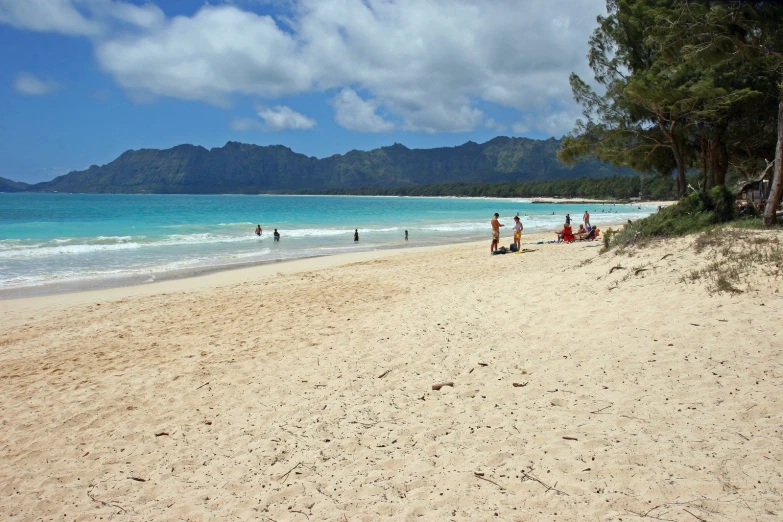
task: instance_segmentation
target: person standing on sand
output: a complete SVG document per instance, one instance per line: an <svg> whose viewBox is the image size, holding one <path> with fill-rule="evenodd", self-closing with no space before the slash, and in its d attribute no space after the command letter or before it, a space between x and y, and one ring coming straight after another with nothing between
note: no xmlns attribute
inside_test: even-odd
<svg viewBox="0 0 783 522"><path fill-rule="evenodd" d="M500 237L500 233L499 228L505 226L499 223L498 219L500 214L495 213L493 218L491 222L492 229L492 233L491 252L497 251Z"/></svg>
<svg viewBox="0 0 783 522"><path fill-rule="evenodd" d="M260 223L255 230L255 234L260 237L262 233L262 229L260 225Z"/></svg>
<svg viewBox="0 0 783 522"><path fill-rule="evenodd" d="M408 230L405 230L405 240L408 241Z"/></svg>
<svg viewBox="0 0 783 522"><path fill-rule="evenodd" d="M514 232L514 243L517 247L517 251L520 251L521 247L521 237L523 229L523 226L519 217L520 216L514 216L514 224L513 228Z"/></svg>
<svg viewBox="0 0 783 522"><path fill-rule="evenodd" d="M280 239L280 235L277 229L274 229L274 234L273 232L274 240L275 241L279 241Z"/></svg>
<svg viewBox="0 0 783 522"><path fill-rule="evenodd" d="M586 227L590 225L590 216L588 211L585 211L583 218L585 228Z"/></svg>
<svg viewBox="0 0 783 522"><path fill-rule="evenodd" d="M354 242L358 242L359 240L359 238L358 229L355 229L354 238Z"/></svg>

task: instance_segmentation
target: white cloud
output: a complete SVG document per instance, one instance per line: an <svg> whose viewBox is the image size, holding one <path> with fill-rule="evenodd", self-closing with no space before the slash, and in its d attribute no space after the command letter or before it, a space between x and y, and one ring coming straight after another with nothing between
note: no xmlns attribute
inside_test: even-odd
<svg viewBox="0 0 783 522"><path fill-rule="evenodd" d="M541 133L559 138L565 134L572 130L575 120L581 115L578 107L574 106L567 109L551 109L547 112L535 112L526 114L517 122L512 125L512 130L518 134L526 134L530 132L536 132Z"/></svg>
<svg viewBox="0 0 783 522"><path fill-rule="evenodd" d="M231 93L244 93L270 97L304 91L312 84L312 74L298 54L297 44L291 36L280 29L272 18L244 11L231 6L207 6L198 11L193 17L177 17L169 21L162 29L104 41L98 44L96 54L101 65L126 89L146 90L154 94L192 100L203 100L223 106Z"/></svg>
<svg viewBox="0 0 783 522"><path fill-rule="evenodd" d="M285 130L289 129L300 130L310 129L316 126L316 121L285 106L278 105L272 108L264 108L262 107L258 109L258 114L264 122L264 127L269 130Z"/></svg>
<svg viewBox="0 0 783 522"><path fill-rule="evenodd" d="M123 22L137 28L148 29L159 28L165 20L165 15L158 7L151 3L138 5L120 0L0 0L0 22L20 28L36 31L93 37L98 37L110 30L111 22Z"/></svg>
<svg viewBox="0 0 783 522"><path fill-rule="evenodd" d="M230 126L233 131L246 131L257 130L272 131L291 130L307 130L316 126L316 121L286 106L279 105L271 108L260 107L256 110L261 120L250 118L235 118L230 121Z"/></svg>
<svg viewBox="0 0 783 522"><path fill-rule="evenodd" d="M523 123L531 130L568 130L573 123L562 118L573 113L568 75L574 71L585 76L587 43L597 15L605 11L605 0L331 0L287 0L285 18L258 15L245 9L252 4L271 5L266 2L235 1L233 5L205 6L191 16L166 17L152 4L141 6L118 0L0 0L0 22L31 29L92 36L100 65L130 92L228 104L235 93L255 95L267 99L307 92L339 91L333 102L337 123L364 133L390 129L394 119L401 129L426 132L465 131L489 124L481 108L485 102L537 116ZM120 19L127 26L125 31L106 31L107 24L114 28ZM548 109L554 105L567 106L565 111Z"/></svg>
<svg viewBox="0 0 783 522"><path fill-rule="evenodd" d="M373 100L363 100L356 92L349 88L345 88L331 100L335 110L335 119L337 123L346 129L361 132L388 132L394 130L394 123L384 119L376 113L378 106L377 102Z"/></svg>
<svg viewBox="0 0 783 522"><path fill-rule="evenodd" d="M102 28L99 22L87 18L77 8L74 2L67 0L0 0L0 22L24 29L46 32L55 32L73 35L95 35L101 32Z"/></svg>
<svg viewBox="0 0 783 522"><path fill-rule="evenodd" d="M17 76L14 85L15 89L19 94L31 96L40 96L48 94L59 87L58 83L50 80L41 79L30 73L22 73Z"/></svg>

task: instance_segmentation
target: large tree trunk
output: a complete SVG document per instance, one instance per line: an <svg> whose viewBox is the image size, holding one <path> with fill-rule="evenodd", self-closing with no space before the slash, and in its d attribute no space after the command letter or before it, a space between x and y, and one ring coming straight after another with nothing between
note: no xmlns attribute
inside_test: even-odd
<svg viewBox="0 0 783 522"><path fill-rule="evenodd" d="M726 177L729 165L729 155L727 147L723 141L718 151L720 155L719 157L718 170L716 174L716 184L720 186L721 185L725 185Z"/></svg>
<svg viewBox="0 0 783 522"><path fill-rule="evenodd" d="M776 157L773 173L772 186L766 204L764 211L764 226L773 226L777 223L776 215L776 211L783 194L783 97L779 103L778 122L778 132L775 159Z"/></svg>
<svg viewBox="0 0 783 522"><path fill-rule="evenodd" d="M686 170L684 164L681 153L678 146L674 145L672 149L677 167L677 172L678 196L680 199L686 196L687 189Z"/></svg>
<svg viewBox="0 0 783 522"><path fill-rule="evenodd" d="M705 189L710 189L717 186L725 184L725 177L728 166L726 145L725 147L724 138L727 127L726 123L712 125L713 126L709 140L709 182Z"/></svg>
<svg viewBox="0 0 783 522"><path fill-rule="evenodd" d="M703 122L699 122L698 126L699 128L700 155L702 166L702 170L703 180L702 185L705 189L709 187L708 170L709 172L708 163L707 140L705 136L705 126Z"/></svg>
<svg viewBox="0 0 783 522"><path fill-rule="evenodd" d="M687 188L686 171L681 151L675 135L674 134L674 129L676 122L671 123L671 127L667 128L665 121L659 115L658 120L659 127L666 137L675 159L677 170L677 180L678 196L681 200L686 194Z"/></svg>

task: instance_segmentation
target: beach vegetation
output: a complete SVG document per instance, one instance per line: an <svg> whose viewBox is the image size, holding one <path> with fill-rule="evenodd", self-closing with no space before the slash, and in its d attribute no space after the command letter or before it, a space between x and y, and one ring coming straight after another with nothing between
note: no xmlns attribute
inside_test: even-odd
<svg viewBox="0 0 783 522"><path fill-rule="evenodd" d="M612 234L605 234L605 246L607 250L617 247L622 248L644 244L650 240L681 236L707 230L719 224L731 222L737 219L737 213L734 194L725 186L718 186L708 191L694 191L676 204L662 209L658 212L647 217L627 224L619 232Z"/></svg>
<svg viewBox="0 0 783 522"><path fill-rule="evenodd" d="M598 26L589 40L589 63L600 92L573 73L570 79L574 98L582 106L583 116L563 142L558 158L571 164L591 156L614 165L629 167L644 173L675 178L678 198L685 198L692 186L706 195L715 187L729 185L733 175L746 185L772 175L772 183L765 195L764 224L773 225L783 189L783 102L783 4L760 1L716 2L679 2L671 0L607 0L607 16L598 17ZM699 172L699 181L693 185L688 179L688 172ZM702 226L695 218L691 226Z"/></svg>
<svg viewBox="0 0 783 522"><path fill-rule="evenodd" d="M662 201L676 199L676 186L672 178L637 176L618 176L514 182L492 183L448 183L385 187L340 188L321 190L298 190L297 194L353 195L376 196L444 197L476 197L521 198L549 197L562 198L579 198L599 200L629 201L633 198ZM693 177L693 182L698 181Z"/></svg>
<svg viewBox="0 0 783 522"><path fill-rule="evenodd" d="M777 239L760 230L737 228L733 223L709 229L698 235L693 242L693 248L697 253L705 255L709 260L705 266L691 270L680 282L691 283L704 280L710 293L742 293L751 289L748 275L758 271L768 277L779 278L783 270L783 249Z"/></svg>

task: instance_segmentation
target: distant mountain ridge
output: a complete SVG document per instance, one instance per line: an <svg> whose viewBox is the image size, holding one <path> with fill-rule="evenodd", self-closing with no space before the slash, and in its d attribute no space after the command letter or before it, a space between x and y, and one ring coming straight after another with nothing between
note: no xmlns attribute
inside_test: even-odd
<svg viewBox="0 0 783 522"><path fill-rule="evenodd" d="M21 182L16 182L6 178L0 177L0 192L21 192L27 190L30 186L29 184Z"/></svg>
<svg viewBox="0 0 783 522"><path fill-rule="evenodd" d="M282 145L262 146L234 142L209 150L201 146L181 145L166 150L152 149L129 150L108 164L66 174L48 182L27 186L25 190L97 193L242 193L285 192L305 189L314 191L340 188L387 187L438 183L528 181L634 174L630 170L617 168L595 161L587 161L571 167L561 163L555 157L562 141L556 139L540 140L521 138L498 137L482 144L468 142L459 146L428 149L410 149L400 144L367 151L355 150L321 159L297 153Z"/></svg>

